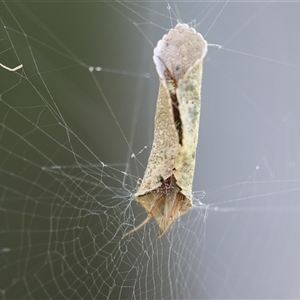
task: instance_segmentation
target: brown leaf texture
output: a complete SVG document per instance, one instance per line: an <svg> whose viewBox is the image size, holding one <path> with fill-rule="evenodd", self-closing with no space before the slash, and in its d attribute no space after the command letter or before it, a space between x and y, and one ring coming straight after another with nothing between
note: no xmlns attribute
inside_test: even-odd
<svg viewBox="0 0 300 300"><path fill-rule="evenodd" d="M149 216L139 225L124 235L130 234L142 227L154 216L161 230L160 237L165 233L175 218L179 217L188 211L192 206L192 186L195 166L196 152L200 118L202 70L203 59L207 51L207 43L200 34L186 24L177 24L175 28L170 30L158 43L155 49L153 58L160 81L155 120L154 140L144 177L135 195L136 200L147 210Z"/></svg>

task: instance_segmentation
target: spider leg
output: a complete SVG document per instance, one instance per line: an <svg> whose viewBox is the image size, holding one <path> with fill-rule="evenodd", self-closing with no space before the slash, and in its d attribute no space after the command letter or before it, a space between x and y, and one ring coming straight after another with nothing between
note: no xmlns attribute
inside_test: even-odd
<svg viewBox="0 0 300 300"><path fill-rule="evenodd" d="M174 216L178 210L179 211L180 211L181 207L178 209L178 206L181 204L182 207L182 200L184 199L181 193L179 191L176 196L175 203L169 216L168 219L167 223L164 229L161 233L157 238L160 238L166 232L173 221L174 220Z"/></svg>
<svg viewBox="0 0 300 300"><path fill-rule="evenodd" d="M154 213L158 207L159 205L165 197L165 195L163 192L156 200L154 204L149 212L147 217L146 218L143 222L133 229L127 232L123 237L124 237L131 234L136 231L142 227L152 218Z"/></svg>

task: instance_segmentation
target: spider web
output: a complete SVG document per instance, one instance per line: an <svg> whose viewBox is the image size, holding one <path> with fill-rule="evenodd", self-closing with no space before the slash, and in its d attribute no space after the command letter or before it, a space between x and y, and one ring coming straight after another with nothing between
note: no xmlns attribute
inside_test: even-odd
<svg viewBox="0 0 300 300"><path fill-rule="evenodd" d="M0 244L1 270L0 287L2 299L189 299L212 298L299 298L300 203L299 76L300 68L298 34L299 3L269 2L130 2L4 2L0 3L1 18L0 37L0 62L11 69L23 63L23 68L13 73L0 67L0 108L1 240ZM158 226L152 221L130 236L122 236L146 217L145 211L138 206L133 196L145 170L153 137L153 119L158 86L158 80L152 61L153 49L159 39L178 21L189 23L205 36L207 42L221 44L222 48L210 47L204 63L200 135L194 184L194 207L189 213L175 221L164 236L158 240Z"/></svg>

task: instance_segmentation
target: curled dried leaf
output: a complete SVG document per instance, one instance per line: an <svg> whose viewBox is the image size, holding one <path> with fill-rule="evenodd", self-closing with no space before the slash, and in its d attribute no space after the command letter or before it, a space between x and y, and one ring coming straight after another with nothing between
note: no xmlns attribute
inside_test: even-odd
<svg viewBox="0 0 300 300"><path fill-rule="evenodd" d="M202 70L203 59L207 51L207 43L200 34L186 24L178 24L175 28L170 30L158 43L153 57L160 80L160 84L156 109L154 139L152 148L143 180L135 195L136 200L147 210L148 216L142 223L132 230L125 234L128 235L145 225L154 216L161 230L160 237L164 234L174 220L188 211L192 206L192 187L195 165L196 151L200 118Z"/></svg>

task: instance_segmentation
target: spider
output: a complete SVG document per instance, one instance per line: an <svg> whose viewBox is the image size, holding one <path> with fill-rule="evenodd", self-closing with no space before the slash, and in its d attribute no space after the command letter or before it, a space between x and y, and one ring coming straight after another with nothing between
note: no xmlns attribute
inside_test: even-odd
<svg viewBox="0 0 300 300"><path fill-rule="evenodd" d="M173 174L165 180L161 177L160 179L161 183L162 183L160 187L155 190L148 193L149 199L149 204L148 215L145 220L136 227L125 234L124 237L136 231L146 224L154 216L158 221L159 226L161 230L161 234L157 237L159 238L165 233L175 218L179 217L182 209L184 214L185 210L184 208L187 203L186 198L181 192L180 187L176 184L176 180Z"/></svg>

